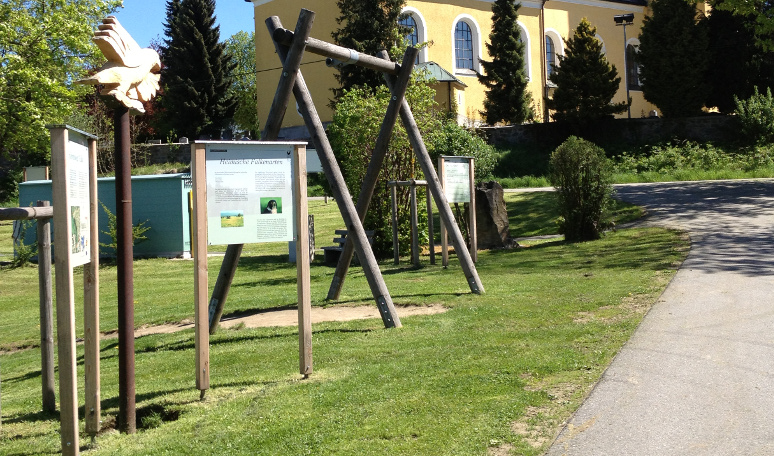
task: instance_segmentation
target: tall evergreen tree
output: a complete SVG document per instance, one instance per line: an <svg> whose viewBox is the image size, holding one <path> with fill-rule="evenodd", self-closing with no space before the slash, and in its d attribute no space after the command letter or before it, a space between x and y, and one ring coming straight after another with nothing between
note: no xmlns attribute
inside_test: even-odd
<svg viewBox="0 0 774 456"><path fill-rule="evenodd" d="M521 41L519 28L517 24L518 12L521 5L510 0L496 0L492 7L492 31L489 36L490 41L486 46L492 61L480 61L485 74L478 75L478 79L486 88L486 97L482 114L489 125L502 121L513 124L520 124L532 116L530 94L526 91L527 79L524 62L525 44Z"/></svg>
<svg viewBox="0 0 774 456"><path fill-rule="evenodd" d="M638 60L641 65L641 84L644 97L658 107L665 117L684 117L699 114L705 102L708 88L705 78L709 60L707 28L696 20L699 14L694 3L683 0L655 0L649 4L653 13L644 19L640 40Z"/></svg>
<svg viewBox="0 0 774 456"><path fill-rule="evenodd" d="M331 34L335 43L341 46L353 49L360 53L374 55L381 50L391 50L401 38L401 27L398 23L401 10L405 4L405 0L337 0L337 5L340 11L340 15L336 20L340 27ZM367 86L373 88L383 85L383 77L381 73L355 65L347 65L342 67L336 77L340 85L339 89L333 89L336 100L343 94L343 90L356 86Z"/></svg>
<svg viewBox="0 0 774 456"><path fill-rule="evenodd" d="M571 38L565 41L566 54L559 57L559 64L550 76L550 81L557 85L552 98L547 103L549 109L554 110L552 117L558 121L565 121L583 130L598 120L626 111L627 103L610 103L618 90L621 80L614 65L610 64L602 52L602 44L596 37L596 28L591 26L587 19L583 18Z"/></svg>
<svg viewBox="0 0 774 456"><path fill-rule="evenodd" d="M164 90L161 102L164 109L165 127L179 135L194 138L204 136L219 138L221 130L229 126L237 104L233 95L229 93L234 65L226 54L224 44L220 43L219 26L215 25L214 0L168 0L166 7L165 39L162 48L162 62L161 83Z"/></svg>

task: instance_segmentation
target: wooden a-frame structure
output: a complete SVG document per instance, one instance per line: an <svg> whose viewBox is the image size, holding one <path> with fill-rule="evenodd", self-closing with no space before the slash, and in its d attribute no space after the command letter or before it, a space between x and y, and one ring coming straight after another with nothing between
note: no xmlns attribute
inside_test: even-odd
<svg viewBox="0 0 774 456"><path fill-rule="evenodd" d="M386 327L401 327L400 321L380 271L362 224L373 194L397 117L400 116L438 209L441 221L447 228L472 293L482 294L484 289L446 198L407 101L404 97L418 52L416 48L408 47L401 65L391 61L385 50L377 57L360 54L352 50L309 37L315 13L302 8L295 31L284 29L278 17L270 17L265 21L283 67L282 73L262 136L262 140L276 140L292 93L309 132L349 233L329 290L328 299L338 299L354 252L358 254L368 283ZM354 64L382 72L392 94L356 206L353 202L300 69L301 60L305 51L323 56L332 61ZM211 334L219 322L212 316L221 314L242 250L241 243L228 246L209 305Z"/></svg>

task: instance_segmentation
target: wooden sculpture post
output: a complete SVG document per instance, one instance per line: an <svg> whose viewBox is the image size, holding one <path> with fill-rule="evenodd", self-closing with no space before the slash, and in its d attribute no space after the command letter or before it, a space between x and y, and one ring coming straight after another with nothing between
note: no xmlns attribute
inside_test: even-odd
<svg viewBox="0 0 774 456"><path fill-rule="evenodd" d="M141 114L145 112L143 103L151 100L159 88L160 59L156 51L148 48L141 48L113 16L107 16L92 39L108 61L94 76L76 82L100 86L101 93L114 108L116 193L118 302L119 360L119 408L118 425L121 432L136 433L134 352L133 248L130 143L130 114Z"/></svg>

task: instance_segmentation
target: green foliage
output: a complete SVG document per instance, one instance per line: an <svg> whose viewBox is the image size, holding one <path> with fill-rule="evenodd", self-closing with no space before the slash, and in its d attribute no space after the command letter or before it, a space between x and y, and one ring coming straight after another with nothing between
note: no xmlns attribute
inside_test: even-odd
<svg viewBox="0 0 774 456"><path fill-rule="evenodd" d="M232 86L235 65L225 50L225 44L220 43L219 27L215 25L214 0L168 0L164 44L161 48L163 67L161 73L162 96L160 101L164 109L164 117L167 131L174 129L178 134L194 139L204 136L219 138L222 129L229 127L237 106L237 99L229 91Z"/></svg>
<svg viewBox="0 0 774 456"><path fill-rule="evenodd" d="M252 138L258 138L259 133L259 122L257 110L257 96L255 72L255 31L250 32L240 31L228 39L225 44L225 51L235 65L233 83L228 92L237 100L237 106L234 115L234 123L238 129L249 133Z"/></svg>
<svg viewBox="0 0 774 456"><path fill-rule="evenodd" d="M336 44L352 49L360 53L374 55L381 50L392 50L402 39L402 28L398 23L401 10L405 4L405 0L337 0L337 4L340 14L336 20L339 28L332 32L331 36ZM341 68L335 76L341 87L332 89L336 100L342 97L347 90L356 86L360 86L374 88L383 85L383 78L380 72L354 65L348 65Z"/></svg>
<svg viewBox="0 0 774 456"><path fill-rule="evenodd" d="M717 4L713 4L713 7L730 12L743 18L748 21L748 25L754 33L757 45L768 51L774 51L774 15L772 15L772 7L771 3L765 0L724 0Z"/></svg>
<svg viewBox="0 0 774 456"><path fill-rule="evenodd" d="M23 166L49 165L50 142L46 124L60 123L76 109L78 97L92 89L84 86L72 85L73 81L85 75L86 70L104 59L98 49L91 41L93 31L101 19L116 9L120 0L79 0L67 1L21 0L5 0L0 3L0 200L14 196L16 191L15 183Z"/></svg>
<svg viewBox="0 0 774 456"><path fill-rule="evenodd" d="M641 65L641 84L644 97L659 108L665 117L686 117L700 114L707 96L708 86L705 78L708 67L709 59L707 26L697 20L698 12L694 3L683 0L655 0L650 3L652 14L645 17L640 38L638 60Z"/></svg>
<svg viewBox="0 0 774 456"><path fill-rule="evenodd" d="M736 107L736 114L742 126L742 133L749 142L760 143L769 143L774 142L774 100L772 96L771 88L768 88L766 94L760 94L755 86L753 95L744 101L734 96Z"/></svg>
<svg viewBox="0 0 774 456"><path fill-rule="evenodd" d="M111 249L113 254L117 252L117 239L118 235L117 216L111 212L107 206L100 201L101 206L108 218L108 231L101 231L111 237L111 243L99 243L100 247ZM148 239L144 234L152 228L147 224L148 220L146 220L132 225L132 235L133 245L139 244Z"/></svg>
<svg viewBox="0 0 774 456"><path fill-rule="evenodd" d="M567 241L574 242L598 239L607 225L606 210L611 200L612 190L610 164L603 149L587 141L573 136L568 139L553 152L550 161L550 174L549 179L555 188L561 214L560 229Z"/></svg>
<svg viewBox="0 0 774 456"><path fill-rule="evenodd" d="M425 140L429 152L434 163L436 163L439 156L468 156L474 158L474 167L476 180L488 180L492 178L499 154L495 148L473 132L460 126L452 119L446 119L440 123L439 128L429 133Z"/></svg>
<svg viewBox="0 0 774 456"><path fill-rule="evenodd" d="M391 95L386 87L380 86L374 89L366 87L356 87L345 92L338 101L332 122L328 130L328 136L350 193L355 200L359 194ZM390 195L386 183L391 180L421 179L422 175L404 128L399 122L394 128L387 155L378 178L378 183L365 220L365 229L374 230L374 251L377 257L389 257L392 253L392 243ZM414 80L409 86L406 97L423 137L438 129L439 121L434 114L434 90L422 81ZM410 248L410 196L408 187L400 187L397 192L400 246L402 251ZM418 192L418 204L420 212L424 210L424 192ZM424 224L425 216L420 215L420 224Z"/></svg>
<svg viewBox="0 0 774 456"><path fill-rule="evenodd" d="M493 125L499 122L514 124L520 124L532 117L531 96L527 89L527 77L524 60L525 44L521 41L519 28L517 24L518 12L521 5L510 0L496 0L492 6L492 31L489 36L490 42L485 43L492 61L480 61L485 74L479 74L478 79L486 88L486 97L482 114L488 124Z"/></svg>
<svg viewBox="0 0 774 456"><path fill-rule="evenodd" d="M596 29L584 18L577 27L572 38L566 40L565 56L559 56L559 64L551 75L549 80L557 86L551 99L547 101L548 108L554 111L552 116L555 120L567 122L582 132L601 119L608 118L626 110L627 103L612 104L611 101L618 90L621 80L614 65L610 64L602 52L602 44L596 37Z"/></svg>
<svg viewBox="0 0 774 456"><path fill-rule="evenodd" d="M28 265L33 257L37 254L37 242L32 242L25 244L25 238L26 232L31 226L36 224L36 222L32 220L21 220L19 223L21 224L20 235L18 239L14 241L14 247L15 253L14 258L11 262L11 267L14 268L23 267Z"/></svg>

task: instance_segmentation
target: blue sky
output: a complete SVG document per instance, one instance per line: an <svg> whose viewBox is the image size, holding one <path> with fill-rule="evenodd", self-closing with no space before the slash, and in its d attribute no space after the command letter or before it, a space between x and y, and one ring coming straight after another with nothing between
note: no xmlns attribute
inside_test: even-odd
<svg viewBox="0 0 774 456"><path fill-rule="evenodd" d="M141 47L148 47L152 39L162 40L164 31L162 26L165 20L166 0L123 0L124 7L119 9L114 14L122 25ZM216 22L220 27L221 42L236 33L243 30L249 33L255 30L253 4L242 0L216 0Z"/></svg>

